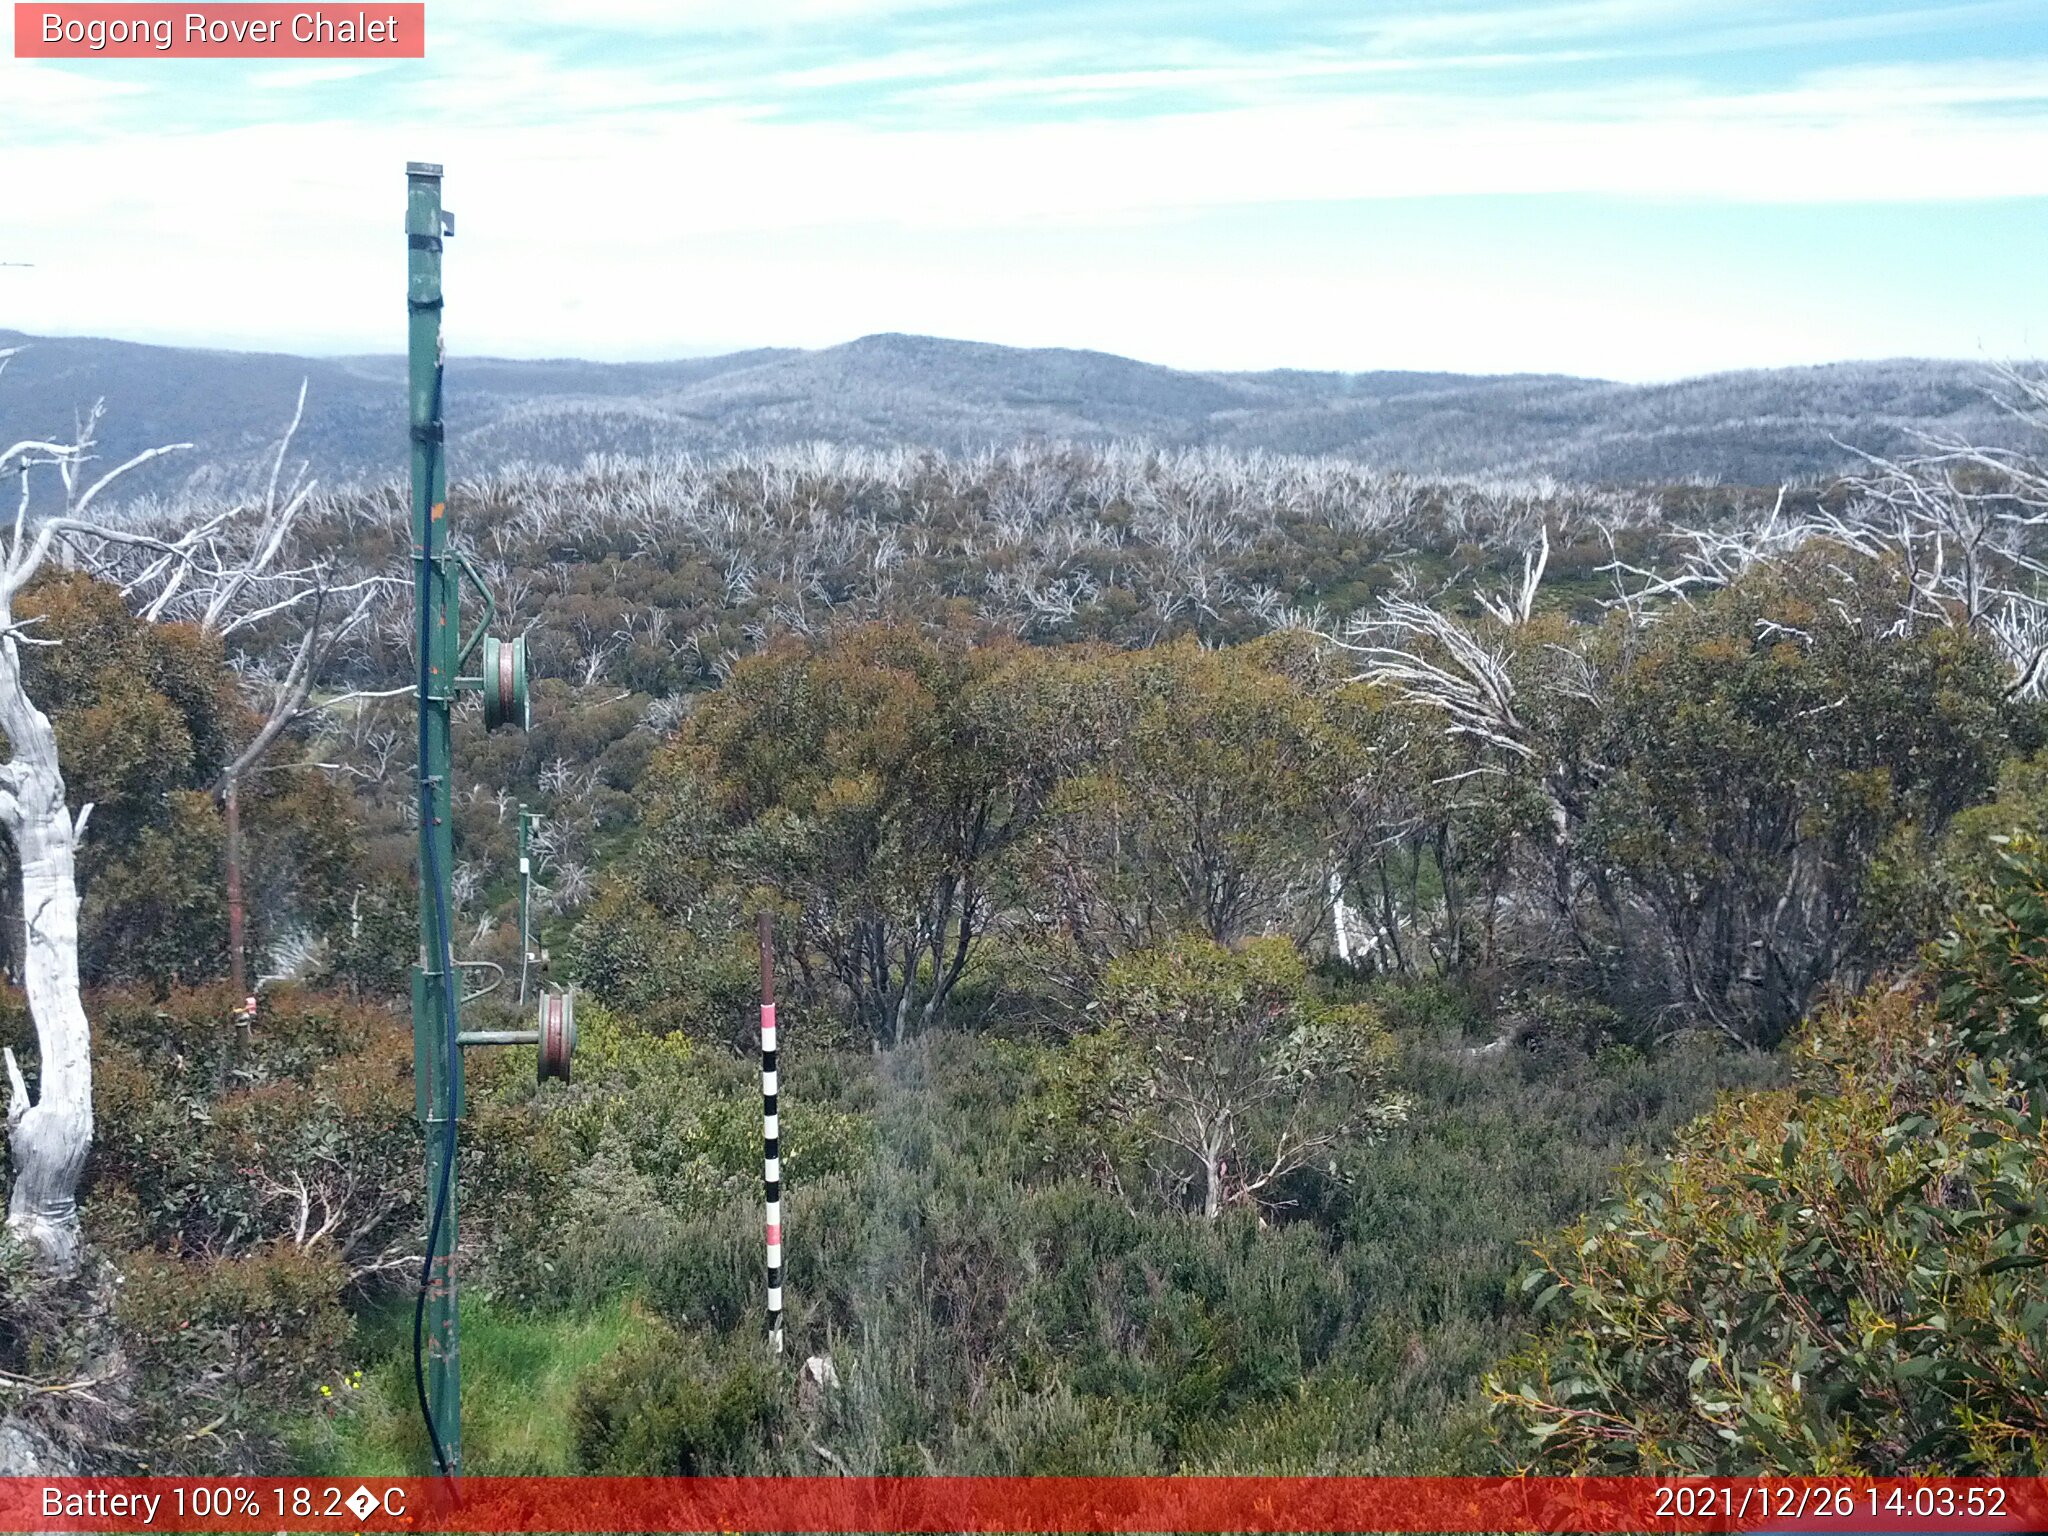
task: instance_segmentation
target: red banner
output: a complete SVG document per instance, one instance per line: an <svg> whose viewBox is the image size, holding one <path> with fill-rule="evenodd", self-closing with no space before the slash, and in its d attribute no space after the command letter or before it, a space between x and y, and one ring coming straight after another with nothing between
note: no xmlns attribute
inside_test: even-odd
<svg viewBox="0 0 2048 1536"><path fill-rule="evenodd" d="M2048 1479L2003 1480L1772 1478L1745 1479L1159 1478L473 1478L454 1482L418 1479L0 1479L0 1530L130 1532L351 1531L374 1532L1586 1532L2015 1532L2048 1530Z"/></svg>
<svg viewBox="0 0 2048 1536"><path fill-rule="evenodd" d="M14 4L14 51L17 58L197 58L284 59L318 57L403 59L425 57L425 7L421 0L357 0L356 4L298 5L252 0L186 5L155 3L27 3Z"/></svg>

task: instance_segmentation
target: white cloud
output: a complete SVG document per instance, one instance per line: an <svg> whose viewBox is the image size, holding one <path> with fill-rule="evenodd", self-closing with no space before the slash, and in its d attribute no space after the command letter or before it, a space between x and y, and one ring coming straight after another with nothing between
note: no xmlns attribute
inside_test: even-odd
<svg viewBox="0 0 2048 1536"><path fill-rule="evenodd" d="M108 78L91 65L68 67L48 61L0 59L0 103L0 144L6 132L58 121L74 131L89 134L109 121L117 108L146 94L151 87L140 81Z"/></svg>
<svg viewBox="0 0 2048 1536"><path fill-rule="evenodd" d="M1379 50L1416 56L1444 50L1545 48L1566 40L1602 39L1606 51L1617 57L1717 51L1732 48L1807 46L1945 30L2038 13L2037 0L1945 0L1939 4L1886 8L1870 4L1856 11L1830 6L1820 14L1792 15L1781 0L1600 0L1555 0L1551 3L1467 6L1415 5L1370 12L1346 23L1343 30Z"/></svg>
<svg viewBox="0 0 2048 1536"><path fill-rule="evenodd" d="M382 62L368 61L296 65L254 70L246 77L246 87L251 90L284 92L302 90L310 87L360 79L376 75L400 66Z"/></svg>
<svg viewBox="0 0 2048 1536"><path fill-rule="evenodd" d="M1110 233L1289 203L1586 193L1669 202L1911 204L2048 196L2048 60L2012 59L1818 70L1773 89L1723 90L1639 75L1595 88L1555 73L1537 90L1424 88L1416 70L1531 62L1485 50L1530 41L1533 15L1549 18L1548 47L1697 9L1673 0L1586 0L1523 11L1396 13L1352 52L1308 44L1239 53L1185 38L1127 66L1101 67L1098 39L1040 36L1016 52L962 42L821 55L740 42L667 47L567 68L553 51L507 40L502 20L552 21L558 8L522 0L484 11L437 0L436 28L465 36L423 65L381 66L375 118L213 130L121 127L146 78L0 61L0 95L31 110L0 125L10 184L64 190L10 205L3 258L36 260L32 274L0 273L0 325L364 349L392 344L391 250L405 159L444 161L462 232L450 259L469 345L524 351L670 352L687 343L820 342L890 325L1018 341L1106 346L1178 362L1362 366L1389 348L1416 365L1465 366L1592 366L1603 372L1653 372L1652 345L1712 366L1858 351L1856 324L1771 305L1707 311L1659 290L1630 295L1594 283L1531 309L1506 251L1497 274L1396 273L1401 302L1359 307L1356 275L1340 262L1278 276L1279 256L1166 251L1120 266ZM663 9L665 27L734 32L821 17L881 17L925 0L818 0L767 9L721 1ZM773 113L818 91L895 86L890 126ZM250 87L325 102L360 67L337 63L251 71ZM1046 100L1174 101L1179 111L1061 118ZM646 9L636 0L591 0L578 18L626 26ZM1001 254L1001 235L1067 237L1029 261ZM1462 47L1455 57L1378 51ZM196 98L164 121L197 121Z"/></svg>
<svg viewBox="0 0 2048 1536"><path fill-rule="evenodd" d="M974 0L580 0L571 15L555 0L436 0L433 16L459 26L501 31L510 25L557 30L567 25L653 36L701 34L773 34L831 23L872 22L911 13L967 8Z"/></svg>
<svg viewBox="0 0 2048 1536"><path fill-rule="evenodd" d="M1090 223L1237 205L1508 193L1569 193L1753 201L1925 201L2048 196L2048 109L2022 110L2048 87L2043 66L2016 63L2003 69L1835 78L1790 92L1722 96L1624 93L1449 107L1433 99L1384 96L1140 118L887 131L831 122L770 123L732 106L514 126L469 122L465 96L442 102L446 114L376 125L302 124L209 133L162 133L17 145L8 152L13 184L67 188L62 199L20 201L9 214L15 234L107 259L144 247L167 261L221 229L245 247L252 218L281 261L342 249L374 252L387 229L395 173L405 158L433 158L450 165L450 201L507 247L543 256L598 249L659 255L715 233L804 230L827 246L833 229L877 223L948 230ZM623 71L586 78L567 99L572 108L661 90L654 75ZM2023 109L1975 115L1953 109L1961 102L2004 101Z"/></svg>
<svg viewBox="0 0 2048 1536"><path fill-rule="evenodd" d="M1410 53L1429 50L1515 47L1569 37L1642 35L1673 22L1697 20L1701 10L1695 0L1562 0L1558 3L1459 7L1388 7L1353 20L1346 29L1385 51ZM1755 6L1719 0L1722 16L1739 15Z"/></svg>

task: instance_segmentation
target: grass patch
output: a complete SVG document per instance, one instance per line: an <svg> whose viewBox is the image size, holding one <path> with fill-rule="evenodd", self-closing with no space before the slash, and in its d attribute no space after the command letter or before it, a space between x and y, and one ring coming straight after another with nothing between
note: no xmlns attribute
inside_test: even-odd
<svg viewBox="0 0 2048 1536"><path fill-rule="evenodd" d="M463 1470L477 1475L560 1475L573 1473L568 1414L577 1383L584 1373L642 1336L653 1324L636 1299L627 1296L586 1311L532 1315L499 1310L489 1301L465 1299L462 1305ZM412 1475L428 1470L429 1451L417 1408L410 1353L412 1307L405 1301L362 1319L361 1356L380 1362L363 1374L360 1385L336 1396L334 1409L311 1424L297 1451L308 1475L347 1477Z"/></svg>

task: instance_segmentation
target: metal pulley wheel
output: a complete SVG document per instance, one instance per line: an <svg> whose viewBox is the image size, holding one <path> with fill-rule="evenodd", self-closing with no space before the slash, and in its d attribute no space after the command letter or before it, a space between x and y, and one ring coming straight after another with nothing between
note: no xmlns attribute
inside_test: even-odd
<svg viewBox="0 0 2048 1536"><path fill-rule="evenodd" d="M523 730L529 728L529 694L525 635L506 641L486 635L481 645L481 689L485 727L492 731L504 725L514 725Z"/></svg>
<svg viewBox="0 0 2048 1536"><path fill-rule="evenodd" d="M553 1077L565 1083L570 1082L570 1064L576 1040L572 992L543 992L539 1002L538 1034L538 1078L542 1083Z"/></svg>

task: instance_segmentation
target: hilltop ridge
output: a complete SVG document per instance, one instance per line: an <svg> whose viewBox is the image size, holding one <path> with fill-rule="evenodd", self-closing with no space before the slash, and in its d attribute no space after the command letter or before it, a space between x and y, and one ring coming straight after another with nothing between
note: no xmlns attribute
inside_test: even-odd
<svg viewBox="0 0 2048 1536"><path fill-rule="evenodd" d="M2005 443L2020 430L1986 399L1987 368L1971 362L1907 359L1727 373L1650 386L1558 375L1473 375L1445 372L1182 371L1098 351L1019 347L883 332L818 350L767 348L653 363L451 356L448 372L450 446L459 474L517 463L574 464L593 452L638 455L707 452L807 441L962 450L1020 442L1133 440L1336 457L1414 473L1542 475L1603 482L1724 481L1756 485L1830 473L1854 462L1853 450L1898 453L1924 433ZM0 345L22 345L0 386L0 431L45 434L100 397L107 406L102 452L111 459L161 441L193 441L196 452L165 464L148 489L209 488L245 475L288 417L301 379L309 381L307 413L296 447L327 484L383 479L401 466L403 358L392 356L307 357L0 332Z"/></svg>

